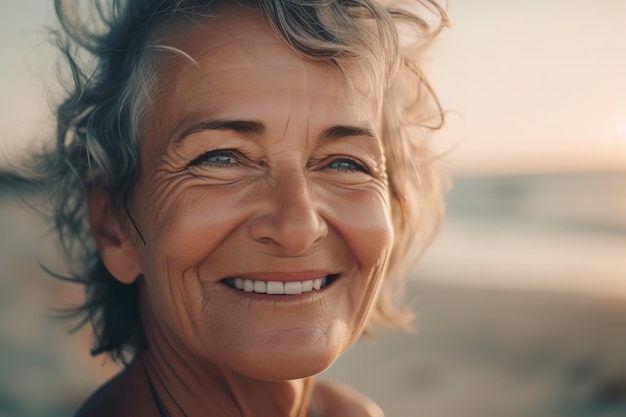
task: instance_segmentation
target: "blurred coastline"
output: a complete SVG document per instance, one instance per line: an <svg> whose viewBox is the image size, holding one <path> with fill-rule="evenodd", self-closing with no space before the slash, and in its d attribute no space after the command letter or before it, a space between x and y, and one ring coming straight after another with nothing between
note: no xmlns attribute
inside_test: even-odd
<svg viewBox="0 0 626 417"><path fill-rule="evenodd" d="M534 174L510 176L479 176L457 177L447 200L447 213L442 232L417 268L417 274L435 282L548 291L590 296L626 298L626 208L626 172L606 173Z"/></svg>
<svg viewBox="0 0 626 417"><path fill-rule="evenodd" d="M375 398L390 417L599 416L626 415L626 262L626 172L611 173L457 177L448 198L448 214L441 234L408 280L408 292L418 315L418 332L414 335L385 332L375 341L361 340L321 377L342 380ZM49 224L26 204L42 204L37 188L6 173L0 174L0 406L0 417L67 417L89 392L118 369L101 358L89 358L89 331L68 335L71 324L50 318L52 308L80 302L81 289L46 276L39 264L60 266Z"/></svg>

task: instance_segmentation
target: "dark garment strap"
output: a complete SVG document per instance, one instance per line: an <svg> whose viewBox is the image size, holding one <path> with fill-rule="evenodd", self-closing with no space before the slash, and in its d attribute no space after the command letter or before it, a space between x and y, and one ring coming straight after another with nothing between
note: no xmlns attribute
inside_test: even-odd
<svg viewBox="0 0 626 417"><path fill-rule="evenodd" d="M157 393L150 379L147 374L146 375L150 390L152 396L155 404L159 412L160 417L170 417L165 407Z"/></svg>

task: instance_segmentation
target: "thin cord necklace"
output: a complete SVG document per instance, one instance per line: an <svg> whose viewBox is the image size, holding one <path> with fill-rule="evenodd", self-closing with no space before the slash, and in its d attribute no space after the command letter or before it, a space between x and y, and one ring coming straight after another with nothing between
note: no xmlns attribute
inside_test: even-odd
<svg viewBox="0 0 626 417"><path fill-rule="evenodd" d="M145 366L142 361L144 372L146 379L148 383L152 398L159 413L159 417L171 417L160 397L156 391L149 375ZM179 408L183 414L183 416L187 417L187 414L179 407ZM239 412L241 417L243 417L240 410Z"/></svg>
<svg viewBox="0 0 626 417"><path fill-rule="evenodd" d="M159 412L160 417L170 417L170 416L160 398L156 392L152 383L146 371L146 376L149 386L152 397L157 408Z"/></svg>

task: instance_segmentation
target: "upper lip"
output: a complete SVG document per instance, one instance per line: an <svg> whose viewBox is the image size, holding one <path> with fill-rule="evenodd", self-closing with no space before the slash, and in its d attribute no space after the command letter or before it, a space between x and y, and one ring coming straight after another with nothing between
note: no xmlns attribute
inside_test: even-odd
<svg viewBox="0 0 626 417"><path fill-rule="evenodd" d="M238 274L227 277L230 278L239 278L252 280L271 281L287 282L312 280L316 279L323 278L329 275L339 275L328 271L291 271L289 272L281 271L279 272L258 272Z"/></svg>

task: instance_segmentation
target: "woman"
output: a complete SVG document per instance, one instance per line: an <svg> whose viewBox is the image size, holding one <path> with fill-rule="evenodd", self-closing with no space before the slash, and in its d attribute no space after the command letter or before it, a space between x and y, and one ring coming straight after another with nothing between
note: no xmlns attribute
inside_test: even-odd
<svg viewBox="0 0 626 417"><path fill-rule="evenodd" d="M422 138L430 118L442 118L417 64L419 54L446 22L444 13L432 0L407 5L416 9L386 8L372 0L344 1L265 0L249 1L169 0L95 1L93 11L59 0L55 3L62 25L59 42L70 64L73 86L58 109L57 147L44 155L44 171L54 188L56 225L75 281L85 284L88 298L79 311L93 325L96 337L93 354L106 353L128 365L123 372L95 393L79 410L77 416L382 416L374 402L339 385L315 383L313 376L325 369L375 322L405 328L409 316L398 304L399 280L417 251L433 233L440 212L438 183ZM442 18L434 30L424 20L426 12ZM81 12L87 12L93 20L81 21Z"/></svg>

